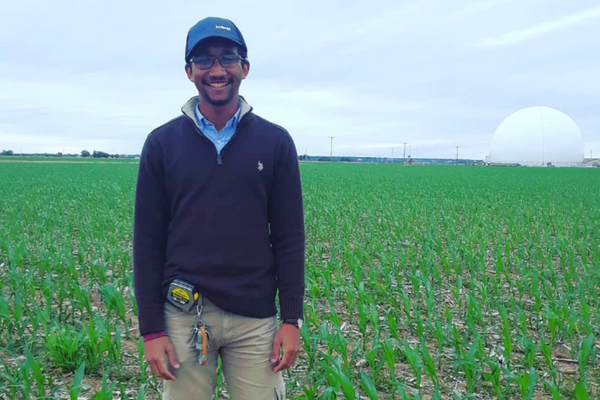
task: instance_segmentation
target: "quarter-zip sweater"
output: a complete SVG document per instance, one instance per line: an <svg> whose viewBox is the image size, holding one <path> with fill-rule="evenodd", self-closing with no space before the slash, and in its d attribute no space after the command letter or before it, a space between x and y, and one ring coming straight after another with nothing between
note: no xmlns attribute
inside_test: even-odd
<svg viewBox="0 0 600 400"><path fill-rule="evenodd" d="M136 192L133 247L134 259L134 278L140 333L144 334L165 330L163 309L169 284L177 278L189 281L207 298L225 311L249 317L264 318L277 314L275 298L278 291L281 319L301 318L303 312L305 239L300 175L297 154L292 138L286 130L254 114L250 106L242 99L240 120L234 136L219 155L210 140L200 133L193 111L198 98L192 98L182 109L183 115L152 131L146 139L141 155Z"/></svg>

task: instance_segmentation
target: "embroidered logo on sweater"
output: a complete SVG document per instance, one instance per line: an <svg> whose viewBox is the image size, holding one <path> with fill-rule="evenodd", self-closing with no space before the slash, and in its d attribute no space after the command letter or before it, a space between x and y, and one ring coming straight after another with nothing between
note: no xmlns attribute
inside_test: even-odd
<svg viewBox="0 0 600 400"><path fill-rule="evenodd" d="M256 168L260 171L262 171L264 168L262 163L259 159L258 164L258 168Z"/></svg>

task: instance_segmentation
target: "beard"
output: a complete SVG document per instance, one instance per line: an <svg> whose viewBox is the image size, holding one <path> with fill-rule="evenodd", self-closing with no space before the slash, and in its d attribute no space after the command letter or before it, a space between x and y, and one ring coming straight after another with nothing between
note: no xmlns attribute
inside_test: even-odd
<svg viewBox="0 0 600 400"><path fill-rule="evenodd" d="M226 105L232 100L232 96L230 96L226 99L220 100L216 100L212 99L208 96L206 96L206 102L213 106L218 107Z"/></svg>

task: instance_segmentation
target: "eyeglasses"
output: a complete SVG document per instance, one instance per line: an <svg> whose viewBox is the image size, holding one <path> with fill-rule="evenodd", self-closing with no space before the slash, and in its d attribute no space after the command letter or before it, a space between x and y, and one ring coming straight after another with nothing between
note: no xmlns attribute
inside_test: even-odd
<svg viewBox="0 0 600 400"><path fill-rule="evenodd" d="M192 57L190 61L199 69L207 70L212 68L216 59L218 59L220 64L223 68L229 68L234 66L241 60L245 60L245 58L240 56L236 54L225 54L217 57L203 56L198 56Z"/></svg>

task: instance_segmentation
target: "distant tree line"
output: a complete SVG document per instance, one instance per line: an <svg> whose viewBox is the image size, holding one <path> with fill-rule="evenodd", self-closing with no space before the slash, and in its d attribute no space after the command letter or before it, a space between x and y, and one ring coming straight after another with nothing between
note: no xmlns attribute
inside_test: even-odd
<svg viewBox="0 0 600 400"><path fill-rule="evenodd" d="M13 150L0 150L0 156L12 156L19 155L17 156L36 157L81 157L86 158L90 157L95 158L126 158L128 159L139 158L139 154L130 155L128 154L111 154L101 151L95 151L94 149L93 154L86 150L84 150L79 154L63 154L62 152L54 153L39 153L19 154L15 154Z"/></svg>
<svg viewBox="0 0 600 400"><path fill-rule="evenodd" d="M380 163L411 164L423 164L446 165L481 165L484 163L480 160L460 159L459 160L451 159L425 158L414 159L410 155L405 158L399 157L392 158L388 157L376 157L336 156L331 157L327 156L298 155L298 161L327 162L339 162Z"/></svg>

